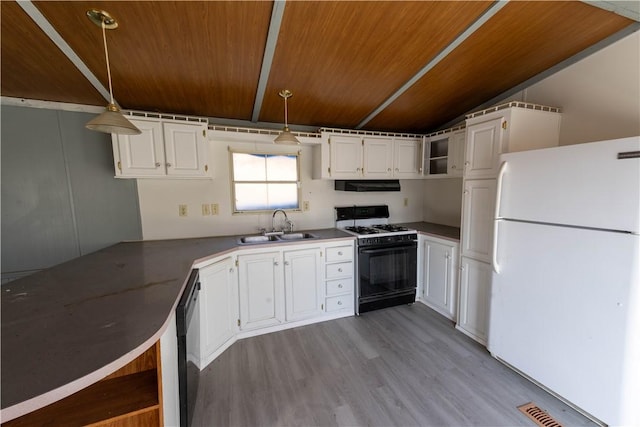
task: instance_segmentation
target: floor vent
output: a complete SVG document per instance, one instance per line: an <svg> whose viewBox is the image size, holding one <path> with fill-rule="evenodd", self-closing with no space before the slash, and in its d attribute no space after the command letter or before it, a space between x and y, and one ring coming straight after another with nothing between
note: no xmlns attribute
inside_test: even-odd
<svg viewBox="0 0 640 427"><path fill-rule="evenodd" d="M519 410L539 426L544 427L564 427L546 412L533 403L531 402L517 407Z"/></svg>

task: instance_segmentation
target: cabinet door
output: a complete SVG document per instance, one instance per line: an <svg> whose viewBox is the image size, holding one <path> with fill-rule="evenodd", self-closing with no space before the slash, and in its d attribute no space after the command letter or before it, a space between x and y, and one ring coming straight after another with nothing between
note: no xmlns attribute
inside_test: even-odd
<svg viewBox="0 0 640 427"><path fill-rule="evenodd" d="M208 170L207 159L208 149L207 151L206 129L206 125L165 122L163 125L165 144L166 167L167 175L172 176L204 176Z"/></svg>
<svg viewBox="0 0 640 427"><path fill-rule="evenodd" d="M394 161L393 177L401 179L406 179L421 178L421 156L422 140L418 139L409 139L405 140L394 140L394 153L393 157Z"/></svg>
<svg viewBox="0 0 640 427"><path fill-rule="evenodd" d="M464 163L464 157L466 134L466 130L461 130L453 132L449 140L448 165L447 173L449 176L458 177L463 175Z"/></svg>
<svg viewBox="0 0 640 427"><path fill-rule="evenodd" d="M363 143L363 175L368 178L381 179L389 178L393 176L392 165L393 167L393 142L391 139L373 138L364 138Z"/></svg>
<svg viewBox="0 0 640 427"><path fill-rule="evenodd" d="M491 290L491 265L463 257L461 259L460 293L458 322L457 327L482 344L486 344L488 327L489 309Z"/></svg>
<svg viewBox="0 0 640 427"><path fill-rule="evenodd" d="M236 289L235 274L231 257L200 269L201 293L200 303L201 323L201 360L208 360L225 342L234 337L236 330L238 300Z"/></svg>
<svg viewBox="0 0 640 427"><path fill-rule="evenodd" d="M335 179L348 178L362 178L362 141L360 137L346 136L331 136L329 141L330 143L330 171L331 177Z"/></svg>
<svg viewBox="0 0 640 427"><path fill-rule="evenodd" d="M424 240L423 245L423 287L422 291L424 300L431 306L439 312L452 320L455 318L456 290L454 262L455 252L454 246L441 243L429 240Z"/></svg>
<svg viewBox="0 0 640 427"><path fill-rule="evenodd" d="M114 146L114 159L116 162L116 174L119 176L161 176L165 175L165 163L162 128L161 123L156 121L136 120L131 120L142 132L138 135L112 135Z"/></svg>
<svg viewBox="0 0 640 427"><path fill-rule="evenodd" d="M282 275L281 252L269 252L238 256L238 275L240 298L240 326L242 330L246 330L280 324L284 319L284 293Z"/></svg>
<svg viewBox="0 0 640 427"><path fill-rule="evenodd" d="M312 317L322 313L323 296L321 268L320 248L289 251L284 252L284 271L285 289L286 321L292 321Z"/></svg>
<svg viewBox="0 0 640 427"><path fill-rule="evenodd" d="M484 122L471 125L467 127L467 143L465 157L465 165L464 174L465 178L487 178L496 177L498 169L498 160L501 149L503 134L502 124L505 119L501 117Z"/></svg>
<svg viewBox="0 0 640 427"><path fill-rule="evenodd" d="M462 255L474 258L482 261L489 262L492 246L492 237L494 208L496 192L496 180L492 179L487 179L483 180L469 180L464 182L461 248Z"/></svg>

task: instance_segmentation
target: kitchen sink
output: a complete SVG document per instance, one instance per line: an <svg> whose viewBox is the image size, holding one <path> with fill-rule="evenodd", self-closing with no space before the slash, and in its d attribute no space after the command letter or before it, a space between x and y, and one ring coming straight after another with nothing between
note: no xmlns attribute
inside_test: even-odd
<svg viewBox="0 0 640 427"><path fill-rule="evenodd" d="M260 235L244 236L239 238L238 241L241 244L253 244L268 243L282 241L293 241L318 238L315 234L307 233L287 233L289 234L273 235Z"/></svg>
<svg viewBox="0 0 640 427"><path fill-rule="evenodd" d="M290 233L278 236L279 239L284 240L294 240L311 239L316 238L318 237L314 235L309 233Z"/></svg>
<svg viewBox="0 0 640 427"><path fill-rule="evenodd" d="M256 235L254 236L246 236L239 238L239 242L243 244L262 243L266 243L271 242L278 241L277 236L272 236Z"/></svg>

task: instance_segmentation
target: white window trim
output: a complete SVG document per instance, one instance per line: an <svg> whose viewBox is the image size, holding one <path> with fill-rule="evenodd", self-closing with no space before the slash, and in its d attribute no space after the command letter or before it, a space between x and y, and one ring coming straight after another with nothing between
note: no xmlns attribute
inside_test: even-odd
<svg viewBox="0 0 640 427"><path fill-rule="evenodd" d="M293 151L259 150L233 148L229 145L228 149L229 155L228 159L229 165L230 190L231 198L232 215L262 214L267 213L272 213L274 209L254 210L236 210L235 186L236 182L234 179L233 158L233 153L265 155L271 155L296 156L296 167L297 181L238 181L244 183L291 183L296 182L297 186L297 196L298 208L283 209L287 212L302 212L301 201L302 196L301 179L301 150Z"/></svg>

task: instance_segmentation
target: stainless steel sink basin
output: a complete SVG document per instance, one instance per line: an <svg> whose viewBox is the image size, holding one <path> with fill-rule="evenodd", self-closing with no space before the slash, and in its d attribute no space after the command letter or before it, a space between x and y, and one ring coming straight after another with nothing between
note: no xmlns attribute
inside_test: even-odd
<svg viewBox="0 0 640 427"><path fill-rule="evenodd" d="M290 233L278 236L279 239L284 240L296 240L309 239L316 238L318 237L314 235L309 233Z"/></svg>
<svg viewBox="0 0 640 427"><path fill-rule="evenodd" d="M275 242L284 241L293 241L309 239L317 238L317 236L313 234L309 233L287 233L289 234L271 235L259 235L245 236L238 238L238 244L255 244Z"/></svg>
<svg viewBox="0 0 640 427"><path fill-rule="evenodd" d="M256 236L246 236L239 238L239 242L242 244L265 243L276 241L278 240L276 236L275 236L254 235Z"/></svg>

